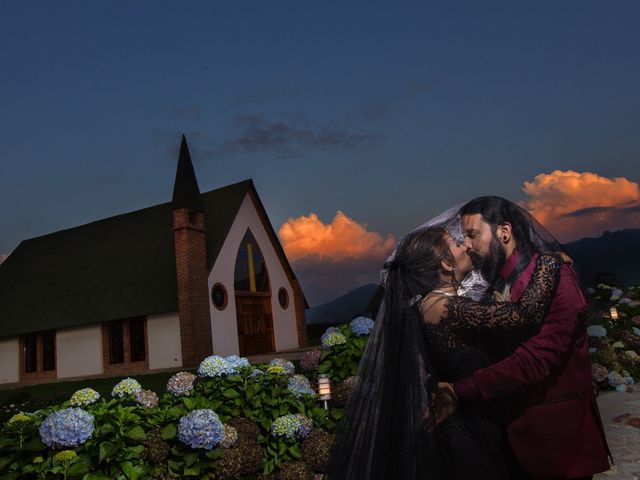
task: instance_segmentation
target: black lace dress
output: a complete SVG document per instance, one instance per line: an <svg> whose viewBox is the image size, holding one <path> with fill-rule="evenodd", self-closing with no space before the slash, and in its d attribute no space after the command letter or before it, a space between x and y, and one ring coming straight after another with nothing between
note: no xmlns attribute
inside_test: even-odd
<svg viewBox="0 0 640 480"><path fill-rule="evenodd" d="M532 279L518 302L505 302L480 304L463 297L450 297L444 315L438 324L424 323L424 329L439 379L451 382L470 376L474 371L488 366L495 361L472 342L474 334L494 332L497 336L502 332L522 328L541 323L550 305L559 280L561 260L551 255L539 255ZM500 479L513 478L513 465L500 414L500 405L496 403L462 408L436 429L435 436L443 478L454 479Z"/></svg>

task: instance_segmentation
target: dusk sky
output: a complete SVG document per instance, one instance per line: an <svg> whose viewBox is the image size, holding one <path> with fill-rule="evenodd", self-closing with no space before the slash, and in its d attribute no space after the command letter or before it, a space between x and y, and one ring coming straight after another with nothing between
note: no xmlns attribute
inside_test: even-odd
<svg viewBox="0 0 640 480"><path fill-rule="evenodd" d="M563 241L599 235L604 231L640 226L640 3L636 1L488 2L324 2L276 1L138 2L120 1L34 2L17 0L0 2L0 254L9 254L22 240L171 200L180 136L187 136L201 192L252 177L312 306L377 278L378 267L401 235L447 208L479 195L494 194L520 202Z"/></svg>

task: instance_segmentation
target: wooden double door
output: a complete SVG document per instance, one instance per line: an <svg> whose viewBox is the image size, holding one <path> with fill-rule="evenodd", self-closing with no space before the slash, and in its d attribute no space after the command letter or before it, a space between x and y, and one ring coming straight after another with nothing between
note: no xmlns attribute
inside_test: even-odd
<svg viewBox="0 0 640 480"><path fill-rule="evenodd" d="M240 355L245 356L262 353L274 352L275 348L273 322L270 293L236 293L236 300L237 324Z"/></svg>

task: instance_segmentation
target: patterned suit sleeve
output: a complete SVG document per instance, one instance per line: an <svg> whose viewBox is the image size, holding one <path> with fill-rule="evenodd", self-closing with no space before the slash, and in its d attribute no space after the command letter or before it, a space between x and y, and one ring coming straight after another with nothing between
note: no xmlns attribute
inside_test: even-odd
<svg viewBox="0 0 640 480"><path fill-rule="evenodd" d="M559 281L562 262L556 255L538 255L532 278L520 299L516 302L479 303L464 297L455 297L450 299L447 306L447 315L442 321L446 323L448 327L459 333L468 333L499 330L509 330L533 324L540 324L547 312L551 303Z"/></svg>
<svg viewBox="0 0 640 480"><path fill-rule="evenodd" d="M583 314L586 308L586 303L580 289L576 274L571 268L565 265L561 269L560 282L551 309L538 333L519 346L511 355L488 367L475 371L472 376L453 382L454 390L462 402L466 402L498 400L509 396L527 387L541 382L550 377L562 364L575 341L576 334L583 323Z"/></svg>

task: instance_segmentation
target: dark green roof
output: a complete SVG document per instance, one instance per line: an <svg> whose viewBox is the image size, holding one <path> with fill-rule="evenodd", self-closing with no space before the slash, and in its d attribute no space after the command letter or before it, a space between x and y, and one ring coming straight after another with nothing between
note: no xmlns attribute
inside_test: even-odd
<svg viewBox="0 0 640 480"><path fill-rule="evenodd" d="M56 328L62 328L136 316L178 311L172 219L172 203L163 204L97 221L88 224L23 241L0 266L0 337L4 337ZM206 241L209 265L213 265L246 194L252 192L257 196L252 180L248 180L202 194L205 212ZM282 250L276 237L276 249ZM285 257L285 268L291 270Z"/></svg>

